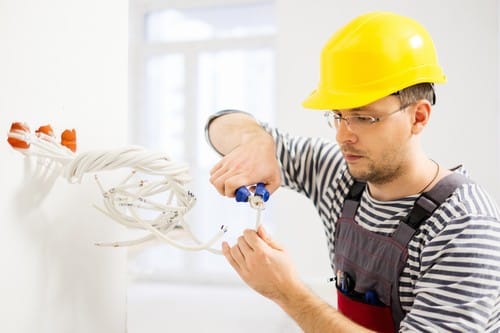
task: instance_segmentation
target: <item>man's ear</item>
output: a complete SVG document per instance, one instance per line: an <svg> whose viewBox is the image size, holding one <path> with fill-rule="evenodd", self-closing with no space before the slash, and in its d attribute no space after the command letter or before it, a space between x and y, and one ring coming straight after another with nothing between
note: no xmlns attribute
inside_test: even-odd
<svg viewBox="0 0 500 333"><path fill-rule="evenodd" d="M419 134L427 124L430 118L431 113L432 109L430 102L424 99L415 102L415 106L413 115L412 134Z"/></svg>

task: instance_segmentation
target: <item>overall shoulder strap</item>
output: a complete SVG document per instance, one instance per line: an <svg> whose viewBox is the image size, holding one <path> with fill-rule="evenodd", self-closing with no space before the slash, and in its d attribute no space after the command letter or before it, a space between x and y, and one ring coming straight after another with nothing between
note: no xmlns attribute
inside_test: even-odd
<svg viewBox="0 0 500 333"><path fill-rule="evenodd" d="M354 218L357 208L358 208L361 197L367 183L362 182L354 181L347 196L343 205L342 212L341 216L345 218Z"/></svg>
<svg viewBox="0 0 500 333"><path fill-rule="evenodd" d="M422 193L415 203L411 211L404 222L400 224L392 236L395 240L405 247L407 247L409 242L422 222L429 218L436 209L460 186L471 181L461 174L454 172L439 181L432 189L427 192ZM396 323L400 322L404 316L404 312L400 306L392 306L392 314ZM394 288L392 292L391 298L395 304L399 304L399 288ZM401 272L400 270L394 280L398 281Z"/></svg>
<svg viewBox="0 0 500 333"><path fill-rule="evenodd" d="M461 174L454 172L453 173L443 178L430 190L421 194L419 198L416 201L412 210L408 216L406 223L407 224L414 229L417 229L423 221L430 217L435 210L461 185L471 181Z"/></svg>

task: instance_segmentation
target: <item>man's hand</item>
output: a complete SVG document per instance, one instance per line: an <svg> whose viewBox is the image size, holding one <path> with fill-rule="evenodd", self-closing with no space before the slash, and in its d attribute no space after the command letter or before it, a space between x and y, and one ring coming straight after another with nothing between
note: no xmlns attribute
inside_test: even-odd
<svg viewBox="0 0 500 333"><path fill-rule="evenodd" d="M275 153L275 144L272 136L268 133L250 116L238 113L221 116L210 124L209 132L210 142L225 156L210 170L210 181L220 194L233 198L237 189L241 186L246 186L264 182L268 191L272 194L280 185L280 168Z"/></svg>
<svg viewBox="0 0 500 333"><path fill-rule="evenodd" d="M231 247L225 241L222 245L223 254L242 279L252 288L264 296L279 303L282 299L287 297L287 293L293 288L301 285L290 258L286 251L278 244L271 239L261 225L256 232L253 230L245 230L242 236L239 237L237 244Z"/></svg>

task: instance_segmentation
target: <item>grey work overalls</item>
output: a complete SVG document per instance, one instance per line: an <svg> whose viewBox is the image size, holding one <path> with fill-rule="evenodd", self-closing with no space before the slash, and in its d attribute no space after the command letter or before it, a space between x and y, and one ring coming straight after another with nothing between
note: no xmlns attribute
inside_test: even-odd
<svg viewBox="0 0 500 333"><path fill-rule="evenodd" d="M361 325L379 332L396 332L405 314L400 304L399 291L399 279L408 257L408 244L420 226L454 191L457 187L470 181L458 173L452 173L441 180L429 191L421 194L417 199L410 213L405 220L400 223L392 235L388 237L371 232L355 223L354 218L363 192L367 184L359 182L354 183L344 204L340 217L336 223L334 259L339 310L348 317Z"/></svg>

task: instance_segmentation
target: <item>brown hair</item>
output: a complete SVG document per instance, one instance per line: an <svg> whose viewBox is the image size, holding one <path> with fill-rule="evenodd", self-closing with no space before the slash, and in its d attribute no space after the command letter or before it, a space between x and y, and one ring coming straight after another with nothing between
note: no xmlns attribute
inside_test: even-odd
<svg viewBox="0 0 500 333"><path fill-rule="evenodd" d="M435 97L434 85L431 83L420 83L403 89L393 94L399 96L402 105L409 104L422 99L426 99L433 105L435 104L436 96Z"/></svg>

